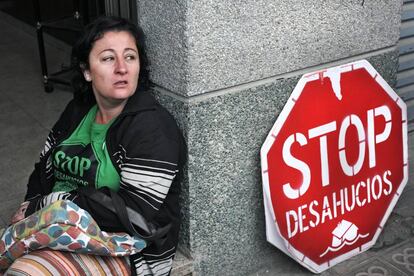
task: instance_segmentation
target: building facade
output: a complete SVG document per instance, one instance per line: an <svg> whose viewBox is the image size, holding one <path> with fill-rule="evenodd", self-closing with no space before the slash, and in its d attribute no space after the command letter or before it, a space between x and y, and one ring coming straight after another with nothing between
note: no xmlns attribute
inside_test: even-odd
<svg viewBox="0 0 414 276"><path fill-rule="evenodd" d="M392 87L396 85L399 53L397 47L400 34L402 0L346 0L309 1L303 0L237 0L231 1L213 0L137 0L138 23L146 33L151 76L155 92L160 100L175 116L184 132L188 145L188 161L182 195L183 209L183 219L181 235L181 247L193 258L195 269L200 275L247 275L271 266L281 273L300 273L305 271L280 251L266 242L263 201L259 155L261 146L278 115L302 74L316 70L366 58Z"/></svg>

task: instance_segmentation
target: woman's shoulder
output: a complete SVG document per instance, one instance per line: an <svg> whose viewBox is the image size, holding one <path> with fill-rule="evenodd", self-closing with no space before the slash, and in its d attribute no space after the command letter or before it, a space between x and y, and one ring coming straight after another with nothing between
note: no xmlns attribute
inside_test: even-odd
<svg viewBox="0 0 414 276"><path fill-rule="evenodd" d="M86 102L81 100L77 98L72 98L67 104L61 115L61 117L71 119L73 119L73 117L83 116L95 103Z"/></svg>
<svg viewBox="0 0 414 276"><path fill-rule="evenodd" d="M66 106L56 122L53 127L54 130L65 130L70 129L73 124L75 124L80 121L83 117L89 110L92 105L90 103L86 103L74 98L68 102Z"/></svg>
<svg viewBox="0 0 414 276"><path fill-rule="evenodd" d="M178 136L179 130L175 119L163 106L159 105L151 109L144 110L135 114L130 122L129 130L133 132L135 130L140 133L150 133L164 136L172 138L176 138Z"/></svg>
<svg viewBox="0 0 414 276"><path fill-rule="evenodd" d="M133 102L129 102L127 107L123 112L118 130L124 133L123 137L127 140L132 137L136 140L146 139L157 139L157 137L176 141L180 139L180 131L177 125L175 118L161 105L158 102L149 92L138 92L142 94L133 98ZM137 105L131 105L131 103L135 103Z"/></svg>
<svg viewBox="0 0 414 276"><path fill-rule="evenodd" d="M176 121L169 111L158 102L150 91L141 91L135 94L131 98L126 107L124 111L126 113L134 114L138 119L148 121L148 123L155 123L155 126L160 125L172 126L175 129L177 126Z"/></svg>
<svg viewBox="0 0 414 276"><path fill-rule="evenodd" d="M186 148L183 136L173 116L164 107L160 105L152 95L142 95L138 98L147 101L146 104L140 103L140 107L129 113L125 114L119 123L119 127L115 128L117 133L118 140L111 140L115 143L121 145L123 150L128 157L141 157L170 162L175 164L185 159L184 154Z"/></svg>
<svg viewBox="0 0 414 276"><path fill-rule="evenodd" d="M150 91L144 90L142 91L138 90L129 98L127 103L122 113L134 113L148 110L152 110L158 107L158 103Z"/></svg>

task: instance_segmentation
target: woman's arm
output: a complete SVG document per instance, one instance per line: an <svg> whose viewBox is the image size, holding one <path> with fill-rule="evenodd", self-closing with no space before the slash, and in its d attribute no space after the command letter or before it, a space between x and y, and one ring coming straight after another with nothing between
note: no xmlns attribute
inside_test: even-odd
<svg viewBox="0 0 414 276"><path fill-rule="evenodd" d="M43 149L40 154L39 160L35 163L34 168L30 176L28 181L26 194L24 200L30 202L25 212L26 217L32 214L39 209L39 202L52 191L53 185L53 171L51 167L51 159L49 159L50 154L60 139L68 130L73 122L71 122L74 113L77 112L75 107L76 105L74 100L71 100L67 105L57 121L52 128L48 135Z"/></svg>

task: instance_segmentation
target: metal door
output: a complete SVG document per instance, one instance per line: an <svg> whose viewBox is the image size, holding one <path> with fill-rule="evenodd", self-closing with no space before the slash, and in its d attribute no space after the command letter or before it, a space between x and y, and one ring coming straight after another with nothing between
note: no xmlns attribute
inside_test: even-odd
<svg viewBox="0 0 414 276"><path fill-rule="evenodd" d="M136 0L105 0L105 10L107 15L114 15L123 17L129 19L133 22L137 22L137 5Z"/></svg>
<svg viewBox="0 0 414 276"><path fill-rule="evenodd" d="M414 131L414 0L404 0L403 3L401 29L400 29L399 52L399 67L397 77L397 91L407 104L408 112L408 119L409 123L408 128L409 132Z"/></svg>

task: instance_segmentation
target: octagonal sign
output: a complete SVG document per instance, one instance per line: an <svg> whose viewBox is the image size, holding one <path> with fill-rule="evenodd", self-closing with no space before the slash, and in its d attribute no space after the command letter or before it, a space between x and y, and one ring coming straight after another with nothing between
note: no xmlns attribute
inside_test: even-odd
<svg viewBox="0 0 414 276"><path fill-rule="evenodd" d="M370 64L365 60L348 64L308 74L302 76L270 132L261 150L261 160L265 208L267 240L313 272L322 272L333 265L368 249L374 244L406 184L408 176L407 145L407 126L406 105Z"/></svg>

